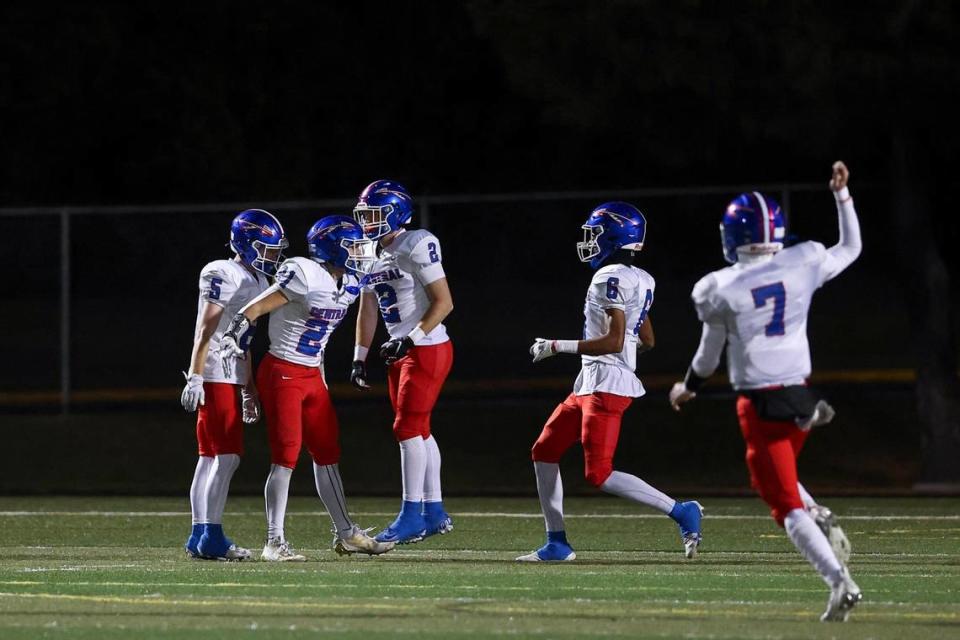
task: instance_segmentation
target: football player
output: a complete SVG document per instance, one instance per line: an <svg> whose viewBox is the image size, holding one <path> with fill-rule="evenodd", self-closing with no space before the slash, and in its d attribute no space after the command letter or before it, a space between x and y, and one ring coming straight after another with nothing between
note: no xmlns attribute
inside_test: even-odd
<svg viewBox="0 0 960 640"><path fill-rule="evenodd" d="M454 523L443 507L440 479L441 457L439 447L431 431L431 413L453 362L453 347L442 322L454 306L442 263L441 247L437 238L425 229L405 231L413 212L413 202L403 185L387 180L378 180L365 187L353 212L369 239L378 241L380 252L362 293L356 328L356 344L350 382L362 390L367 388L366 358L377 327L378 306L390 337L379 351L388 366L388 389L395 416L393 432L400 449L403 497L400 513L392 523L377 536L377 540L404 543L416 542L435 534L444 534L452 530Z"/></svg>
<svg viewBox="0 0 960 640"><path fill-rule="evenodd" d="M585 240L577 244L580 259L596 270L588 289L584 309L585 322L583 340L558 340L538 338L529 350L535 363L560 353L579 354L582 366L571 394L552 412L532 450L538 492L546 526L547 542L534 552L518 557L518 561L569 561L577 558L566 536L563 514L563 493L559 464L562 455L578 440L583 444L586 481L604 491L657 509L677 521L687 558L694 557L701 539L702 506L697 502L678 502L634 475L614 470L612 465L623 413L635 399L646 393L635 373L637 353L654 348L654 333L649 313L653 302L655 283L652 276L632 263L645 241L646 219L637 208L625 202L608 202L594 209L583 226Z"/></svg>
<svg viewBox="0 0 960 640"><path fill-rule="evenodd" d="M839 221L839 243L829 248L809 240L784 249L785 226L779 205L759 192L741 194L729 204L720 224L724 257L733 265L706 275L693 287L692 298L703 327L700 344L684 380L671 388L670 401L676 411L693 398L709 376L717 369L722 351L726 344L729 378L738 395L737 414L746 446L746 460L752 483L794 545L822 577L832 591L822 621L844 621L863 596L844 564L850 546L828 511L818 506L798 482L796 460L812 427L830 422L835 411L805 385L812 369L806 328L811 299L817 289L847 268L861 253L860 227L848 186L849 171L841 161L834 164L829 185L836 199Z"/></svg>
<svg viewBox="0 0 960 640"><path fill-rule="evenodd" d="M334 547L339 554L364 553L374 555L388 552L394 544L375 541L353 522L348 512L338 465L340 454L338 422L322 372L324 350L329 339L359 294L359 278L368 270L374 258L372 243L364 238L361 228L348 216L327 216L317 221L306 234L310 258L296 257L285 261L278 270L275 283L233 317L222 344L225 365L229 365L231 357L242 354L244 347L242 337L251 323L264 314L271 314L269 326L270 348L257 372L257 380L266 416L272 464L265 488L265 496L268 531L261 559L268 561L304 561L304 556L295 552L284 537L284 524L290 479L304 441L312 458L316 489L332 520L335 533Z"/></svg>
<svg viewBox="0 0 960 640"><path fill-rule="evenodd" d="M241 212L231 223L229 245L236 255L233 259L215 260L204 267L200 274L198 313L190 365L181 399L184 410L197 412L197 434L199 457L190 491L193 528L184 548L189 556L241 561L251 556L249 551L234 544L223 532L222 518L231 478L239 463L243 450L243 424L257 421L261 412L248 361L223 373L217 353L231 317L269 286L268 277L274 274L287 243L281 223L267 211L253 209ZM254 329L252 325L236 339L245 346L251 341Z"/></svg>

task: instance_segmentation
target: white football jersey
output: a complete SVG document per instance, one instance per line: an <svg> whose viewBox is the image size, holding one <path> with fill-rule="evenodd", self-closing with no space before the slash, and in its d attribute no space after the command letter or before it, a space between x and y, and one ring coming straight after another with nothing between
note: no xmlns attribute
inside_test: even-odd
<svg viewBox="0 0 960 640"><path fill-rule="evenodd" d="M430 299L424 287L429 284L445 277L439 240L426 229L401 232L388 247L384 247L366 280L366 290L374 292L390 338L404 338L413 330L423 317L430 305ZM416 345L432 345L449 341L445 326L441 323L417 342Z"/></svg>
<svg viewBox="0 0 960 640"><path fill-rule="evenodd" d="M244 385L247 383L247 366L233 366L233 376L224 377L218 351L221 338L236 313L269 286L266 276L258 272L253 272L235 260L221 259L209 263L202 269L199 281L199 291L197 329L201 326L204 304L208 302L223 307L223 312L216 330L211 338L203 373L204 380L208 382L221 382ZM256 328L252 327L241 338L241 344L247 349Z"/></svg>
<svg viewBox="0 0 960 640"><path fill-rule="evenodd" d="M347 285L358 286L358 281L351 275L344 275L341 286L327 270L314 260L304 257L294 257L281 264L276 276L276 285L290 302L271 312L269 325L270 353L276 357L286 361L310 367L322 367L323 353L330 336L346 315L350 305L357 299L358 289L354 294L347 290Z"/></svg>
<svg viewBox="0 0 960 640"><path fill-rule="evenodd" d="M606 335L611 321L606 310L617 309L624 311L626 322L625 335L622 352L600 356L581 356L582 368L574 386L574 394L586 395L599 391L627 397L640 397L646 393L635 373L639 330L653 303L655 284L654 277L637 267L613 263L600 268L593 276L587 294L584 309L585 321L583 339L592 339Z"/></svg>
<svg viewBox="0 0 960 640"><path fill-rule="evenodd" d="M778 252L771 259L756 263L740 263L708 274L694 286L692 297L700 320L706 323L724 325L727 337L727 361L730 380L735 389L753 389L779 385L803 384L811 372L811 360L807 332L807 318L813 293L828 280L838 274L848 263L841 265L820 242L807 241Z"/></svg>

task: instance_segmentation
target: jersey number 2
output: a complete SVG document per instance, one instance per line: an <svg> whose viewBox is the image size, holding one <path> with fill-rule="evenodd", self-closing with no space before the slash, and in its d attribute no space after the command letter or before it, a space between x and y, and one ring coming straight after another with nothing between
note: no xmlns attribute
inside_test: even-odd
<svg viewBox="0 0 960 640"><path fill-rule="evenodd" d="M760 308L766 306L766 301L771 298L773 299L773 315L771 321L765 326L765 336L781 336L785 334L785 325L784 321L785 311L786 294L784 286L782 282L778 282L771 284L762 286L751 290L752 296L755 304L755 308Z"/></svg>
<svg viewBox="0 0 960 640"><path fill-rule="evenodd" d="M321 310L313 308L310 311L311 318L304 322L308 328L301 336L295 351L308 356L315 356L319 353L322 341L328 330L328 322L320 317Z"/></svg>
<svg viewBox="0 0 960 640"><path fill-rule="evenodd" d="M385 323L394 324L401 321L400 313L397 307L398 302L398 298L396 290L386 283L379 283L374 288L378 298L378 302L383 319Z"/></svg>

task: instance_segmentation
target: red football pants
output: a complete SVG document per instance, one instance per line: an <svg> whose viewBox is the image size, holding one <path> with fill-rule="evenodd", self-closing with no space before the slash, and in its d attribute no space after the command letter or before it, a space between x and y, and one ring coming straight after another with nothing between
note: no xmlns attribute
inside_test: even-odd
<svg viewBox="0 0 960 640"><path fill-rule="evenodd" d="M596 392L589 395L578 396L572 393L557 407L547 421L532 449L532 460L541 462L558 463L565 452L578 440L582 443L585 462L585 478L594 486L600 487L613 472L613 458L619 437L622 415L632 402L632 398L604 392Z"/></svg>
<svg viewBox="0 0 960 640"><path fill-rule="evenodd" d="M257 383L266 420L272 463L292 469L296 466L302 443L306 443L308 451L317 465L328 465L337 463L340 457L339 434L339 424L325 384L318 368L294 364L267 354L257 371Z"/></svg>
<svg viewBox="0 0 960 640"><path fill-rule="evenodd" d="M766 421L758 416L752 402L747 396L741 395L737 401L737 412L742 433L746 443L746 461L751 477L751 483L771 509L771 515L782 528L787 513L794 509L803 508L803 503L799 493L796 460L810 432L802 431L794 422Z"/></svg>
<svg viewBox="0 0 960 640"><path fill-rule="evenodd" d="M425 439L430 436L430 422L431 414L443 385L453 363L453 349L452 342L448 341L440 344L417 346L410 349L407 355L390 366L388 372L388 385L390 398L395 414L393 429L397 442L420 435Z"/></svg>
<svg viewBox="0 0 960 640"><path fill-rule="evenodd" d="M209 457L226 454L243 455L243 426L239 395L239 385L226 383L204 382L203 387L205 396L203 404L198 406L197 415L196 435L198 444L198 452L200 456Z"/></svg>

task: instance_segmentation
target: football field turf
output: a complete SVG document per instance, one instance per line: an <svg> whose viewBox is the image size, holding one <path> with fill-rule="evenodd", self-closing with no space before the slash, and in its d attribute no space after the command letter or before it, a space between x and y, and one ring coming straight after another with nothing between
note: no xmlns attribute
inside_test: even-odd
<svg viewBox="0 0 960 640"><path fill-rule="evenodd" d="M317 499L293 497L287 519L287 537L310 561L301 564L223 563L187 559L180 548L189 528L188 504L176 498L0 498L0 638L306 638L325 632L342 637L442 637L499 635L582 638L601 635L662 638L960 638L960 499L824 499L837 512L854 548L851 568L865 595L846 625L826 625L817 621L828 597L825 586L767 515L759 499L707 498L702 553L695 561L684 560L675 525L665 517L614 498L568 499L568 534L578 554L577 562L555 565L514 563L513 558L542 544L543 527L535 498L451 498L446 503L455 520L455 532L375 558L338 556L329 548L329 521ZM224 528L238 543L257 551L263 536L262 500L234 497L228 502ZM356 498L349 503L359 524L382 527L391 520L397 500Z"/></svg>

